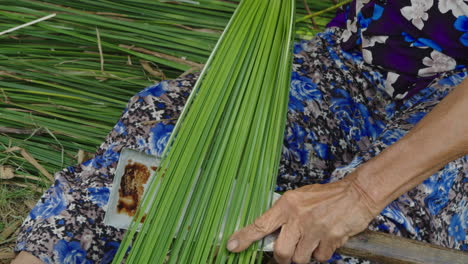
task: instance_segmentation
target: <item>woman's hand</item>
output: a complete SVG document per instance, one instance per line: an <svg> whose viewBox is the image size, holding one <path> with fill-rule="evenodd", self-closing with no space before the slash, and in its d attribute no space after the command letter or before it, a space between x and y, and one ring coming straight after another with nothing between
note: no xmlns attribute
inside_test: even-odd
<svg viewBox="0 0 468 264"><path fill-rule="evenodd" d="M260 239L281 227L281 232L275 244L275 256L279 263L288 263L292 261L299 263L307 263L313 255L316 260L324 261L331 257L334 250L344 244L349 237L365 229L369 223L386 205L422 182L451 161L468 154L468 123L466 119L468 111L468 77L445 98L412 129L404 137L375 157L362 165L344 179L338 182L320 185L310 185L288 192L269 210L252 224L238 231L232 235L228 244L228 249L234 252L239 252L247 248L252 242Z"/></svg>
<svg viewBox="0 0 468 264"><path fill-rule="evenodd" d="M228 243L228 249L233 252L240 252L249 247L252 243L281 228L279 236L275 243L274 250L275 259L281 264L293 262L298 263L308 263L312 257L320 262L330 259L335 250L344 244L348 238L364 230L370 222L379 212L371 203L367 196L350 177L338 182L305 186L292 191L288 191L275 203L273 207L260 217L252 224L234 233Z"/></svg>

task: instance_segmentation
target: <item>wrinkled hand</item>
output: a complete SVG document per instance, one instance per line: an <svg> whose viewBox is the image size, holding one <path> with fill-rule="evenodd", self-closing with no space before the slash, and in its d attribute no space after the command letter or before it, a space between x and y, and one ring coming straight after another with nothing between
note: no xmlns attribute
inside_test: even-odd
<svg viewBox="0 0 468 264"><path fill-rule="evenodd" d="M298 263L308 263L312 257L320 262L330 259L335 250L341 246L352 236L366 229L371 220L380 212L371 203L370 199L356 183L346 178L337 182L319 185L308 185L286 193L266 212L254 221L254 223L234 233L230 238L228 244L228 250L239 253L249 247L252 243L281 228L280 233L274 247L274 257L280 264L293 262Z"/></svg>

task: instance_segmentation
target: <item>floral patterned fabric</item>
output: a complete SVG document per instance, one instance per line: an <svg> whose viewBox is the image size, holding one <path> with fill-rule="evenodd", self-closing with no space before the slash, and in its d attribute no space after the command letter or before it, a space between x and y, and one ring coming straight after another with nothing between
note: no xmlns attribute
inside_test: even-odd
<svg viewBox="0 0 468 264"><path fill-rule="evenodd" d="M346 50L362 47L362 51L365 62L382 67L387 71L385 78L385 89L387 93L397 99L409 97L427 86L442 73L456 69L462 68L468 64L468 0L460 0L354 0L350 5L346 6L330 25L344 27L345 31L340 40L342 48Z"/></svg>
<svg viewBox="0 0 468 264"><path fill-rule="evenodd" d="M466 68L447 72L413 96L397 103L385 92L386 72L380 68L366 64L360 51L344 51L338 43L343 31L335 27L319 35L311 41L298 43L295 49L287 125L284 140L283 153L276 187L277 191L284 191L308 184L324 183L341 179L361 164L377 155L404 135L460 82L468 76ZM183 78L163 82L147 88L132 98L120 119L98 150L94 158L82 164L64 169L55 175L55 183L42 197L23 224L18 239L16 250L29 252L48 263L110 263L122 239L122 231L103 224L108 197L120 152L124 147L155 155L160 155L196 80L197 75L189 75ZM467 156L451 163L418 186L390 204L370 225L369 229L390 233L457 249L468 250L468 205ZM367 263L365 261L335 254L331 263Z"/></svg>

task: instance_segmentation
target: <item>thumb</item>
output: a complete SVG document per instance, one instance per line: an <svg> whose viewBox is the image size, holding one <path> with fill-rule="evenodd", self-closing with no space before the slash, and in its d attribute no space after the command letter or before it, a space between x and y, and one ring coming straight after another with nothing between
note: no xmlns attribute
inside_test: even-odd
<svg viewBox="0 0 468 264"><path fill-rule="evenodd" d="M285 214L282 213L281 207L275 204L272 208L267 211L261 216L255 220L253 224L246 226L246 227L235 232L230 238L227 245L227 249L232 252L240 252L246 249L254 242L261 239L267 235L272 233L279 228L284 224L286 219Z"/></svg>

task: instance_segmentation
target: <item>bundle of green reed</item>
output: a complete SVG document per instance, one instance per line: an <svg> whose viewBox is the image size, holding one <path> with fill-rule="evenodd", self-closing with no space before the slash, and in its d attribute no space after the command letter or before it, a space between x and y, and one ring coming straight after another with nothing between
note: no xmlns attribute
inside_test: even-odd
<svg viewBox="0 0 468 264"><path fill-rule="evenodd" d="M54 0L2 0L0 7L0 31L8 30L23 24L54 13L54 17L0 36L0 165L15 169L14 178L8 180L0 179L0 211L7 207L15 210L24 200L31 204L38 198L29 194L36 192L40 193L50 185L50 175L66 166L83 161L83 151L93 153L116 122L129 98L144 87L161 80L174 78L189 70L196 70L203 66L240 0L206 0L184 1L144 0L112 1L108 0L84 0L76 1ZM320 31L333 15L334 10L329 11L296 23L295 39L311 38L315 32ZM297 6L296 17L302 18L309 14L315 14L344 0L295 0ZM0 232L13 221L23 217L25 210L5 214L6 221L0 220ZM10 151L19 148L26 150L30 157L26 159L20 151ZM30 160L31 156L37 161L35 166Z"/></svg>
<svg viewBox="0 0 468 264"><path fill-rule="evenodd" d="M293 0L244 0L237 9L201 75L167 145L159 170L150 184L141 206L119 249L113 263L121 263L130 245L131 247L126 263L251 263L261 258L255 245L242 254L229 254L225 248L228 236L237 228L251 222L268 207L277 173L287 109L292 54L291 49L295 11ZM145 220L138 235L136 233L143 216Z"/></svg>

